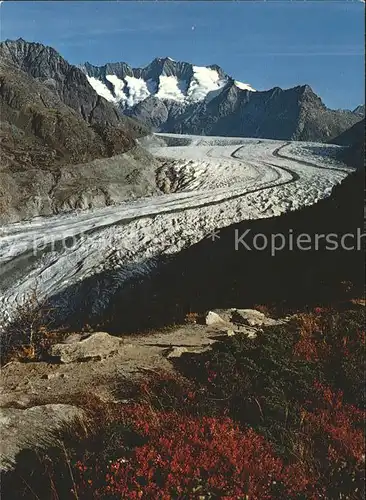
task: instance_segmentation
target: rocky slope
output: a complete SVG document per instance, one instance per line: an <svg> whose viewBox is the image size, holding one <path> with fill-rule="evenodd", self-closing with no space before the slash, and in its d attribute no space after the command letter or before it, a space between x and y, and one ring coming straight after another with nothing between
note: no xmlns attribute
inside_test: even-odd
<svg viewBox="0 0 366 500"><path fill-rule="evenodd" d="M354 145L358 143L364 142L365 136L365 119L363 119L345 131L336 138L332 140L332 143L337 144L343 146L350 146Z"/></svg>
<svg viewBox="0 0 366 500"><path fill-rule="evenodd" d="M0 43L0 59L8 62L44 84L55 94L57 94L61 101L81 115L86 122L92 125L110 125L117 126L134 137L144 135L149 131L140 124L120 115L110 103L100 97L92 88L83 72L78 68L70 64L64 59L52 48L39 43L28 42L22 39L10 40Z"/></svg>
<svg viewBox="0 0 366 500"><path fill-rule="evenodd" d="M360 115L362 117L366 116L365 115L365 105L363 104L364 105L360 105L356 107L353 111L353 113Z"/></svg>
<svg viewBox="0 0 366 500"><path fill-rule="evenodd" d="M70 65L51 48L20 40L15 42L6 41L0 44L0 104L1 108L0 135L2 153L0 167L0 222L10 222L39 215L47 215L73 209L107 205L137 196L156 192L154 176L155 160L134 141L136 137L148 132L145 127L130 119L119 115L114 107L94 91L81 71Z"/></svg>
<svg viewBox="0 0 366 500"><path fill-rule="evenodd" d="M361 105L353 111L329 110L309 86L305 85L285 90L277 87L267 91L256 91L248 84L239 82L230 77L219 66L200 67L184 62L176 62L169 58L158 58L144 68L131 68L127 63L114 63L99 67L86 63L82 68L95 90L117 106L123 113L143 121L157 131L190 134L252 137L299 140L324 141L335 137L361 119L364 114L364 109Z"/></svg>
<svg viewBox="0 0 366 500"><path fill-rule="evenodd" d="M365 161L365 119L363 119L334 139L330 142L343 146L349 146L341 155L341 159L350 165L359 168L364 167Z"/></svg>
<svg viewBox="0 0 366 500"><path fill-rule="evenodd" d="M58 445L57 436L63 425L71 423L75 419L81 419L86 416L81 409L73 405L57 403L73 400L74 404L79 401L84 388L88 388L88 397L100 397L107 401L116 401L115 391L119 380L130 386L142 374L162 370L166 373L173 373L176 369L174 362L183 355L202 353L211 350L214 345L235 335L252 342L263 326L282 323L265 316L258 311L241 309L229 309L224 311L211 311L207 314L205 324L186 324L148 334L122 338L101 332L83 334L63 335L59 342L51 347L41 360L31 359L25 362L20 358L9 363L3 369L3 389L0 395L0 429L2 438L0 448L0 471L13 470L20 461L25 450L35 449L39 452L52 445Z"/></svg>

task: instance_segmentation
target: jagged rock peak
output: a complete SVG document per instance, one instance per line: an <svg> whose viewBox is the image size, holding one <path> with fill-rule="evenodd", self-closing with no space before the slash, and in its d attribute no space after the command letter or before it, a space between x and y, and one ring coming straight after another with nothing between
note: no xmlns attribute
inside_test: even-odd
<svg viewBox="0 0 366 500"><path fill-rule="evenodd" d="M108 100L117 104L124 111L129 110L143 101L154 96L162 100L179 103L186 105L204 101L207 97L212 98L213 94L223 90L229 82L234 83L238 89L255 91L250 85L234 80L217 65L199 66L183 61L176 61L169 57L157 57L146 66L138 68L134 68L124 62L110 63L103 66L95 66L87 62L81 66L95 90Z"/></svg>

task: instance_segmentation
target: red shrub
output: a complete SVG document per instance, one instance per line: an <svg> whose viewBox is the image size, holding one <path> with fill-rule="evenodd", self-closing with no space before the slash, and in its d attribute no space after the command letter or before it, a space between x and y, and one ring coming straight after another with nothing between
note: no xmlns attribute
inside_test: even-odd
<svg viewBox="0 0 366 500"><path fill-rule="evenodd" d="M294 349L294 354L296 358L302 359L306 361L312 361L312 362L325 360L330 356L331 352L331 346L327 345L325 339L319 340L310 335L302 335L299 341L295 344Z"/></svg>
<svg viewBox="0 0 366 500"><path fill-rule="evenodd" d="M349 460L353 460L358 466L364 461L365 447L364 439L363 424L365 417L365 413L352 405L343 404L343 393L340 391L335 392L319 383L316 383L315 386L319 399L317 403L317 407L311 411L305 411L304 415L305 420L308 424L310 434L320 436L323 442L323 450L326 449L328 461L334 465Z"/></svg>
<svg viewBox="0 0 366 500"><path fill-rule="evenodd" d="M300 332L300 337L294 348L294 356L309 361L317 361L325 354L326 346L324 343L324 339L322 336L322 330L321 317L318 316L322 312L322 308L315 308L315 314L310 313L301 315L299 318Z"/></svg>
<svg viewBox="0 0 366 500"><path fill-rule="evenodd" d="M355 331L352 329L343 331L344 326L338 325L336 319L328 314L326 309L318 307L314 309L314 313L303 314L299 316L299 338L294 347L294 356L303 360L315 362L320 361L320 362L331 361L331 359L339 359L341 353L346 358L357 356L359 350L365 346L365 331Z"/></svg>
<svg viewBox="0 0 366 500"><path fill-rule="evenodd" d="M304 336L296 343L294 349L294 353L295 357L303 359L307 361L317 361L319 358L318 350L318 346L312 337L308 336Z"/></svg>
<svg viewBox="0 0 366 500"><path fill-rule="evenodd" d="M212 495L227 499L247 498L262 500L274 498L281 492L289 498L306 488L309 482L303 475L295 473L294 468L285 468L281 460L275 456L270 445L264 439L252 430L242 431L230 419L181 416L174 412L163 412L155 413L145 406L137 405L129 408L128 412L133 428L147 438L147 443L134 449L133 454L128 460L119 459L109 465L105 479L105 486L92 493L94 498L112 496L130 499L140 498L173 499L197 498L202 495ZM88 472L79 464L79 472L84 479L83 488L90 486L85 482Z"/></svg>

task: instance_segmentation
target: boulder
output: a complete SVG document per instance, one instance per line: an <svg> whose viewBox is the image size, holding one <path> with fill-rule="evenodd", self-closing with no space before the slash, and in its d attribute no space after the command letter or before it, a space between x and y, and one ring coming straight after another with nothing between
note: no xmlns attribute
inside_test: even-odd
<svg viewBox="0 0 366 500"><path fill-rule="evenodd" d="M82 420L84 416L83 411L74 406L65 404L46 404L25 409L9 408L0 408L0 433L1 437L0 446L0 470L3 471L11 470L15 467L17 459L17 455L23 451L45 449L51 446L55 446L60 443L58 433L64 425L76 420Z"/></svg>
<svg viewBox="0 0 366 500"><path fill-rule="evenodd" d="M254 339L256 338L258 334L258 329L259 331L261 330L257 328L259 327L252 327L246 326L242 325L244 326L235 326L232 330L228 330L228 336L240 335L244 335L249 339Z"/></svg>
<svg viewBox="0 0 366 500"><path fill-rule="evenodd" d="M227 325L227 321L220 315L216 312L212 311L209 311L206 316L206 325L209 326L222 326Z"/></svg>
<svg viewBox="0 0 366 500"><path fill-rule="evenodd" d="M268 318L265 314L257 310L253 309L232 309L232 320L234 323L246 325L256 327L276 325L278 322L272 318Z"/></svg>
<svg viewBox="0 0 366 500"><path fill-rule="evenodd" d="M110 356L118 351L122 346L123 340L104 332L97 332L80 339L76 336L74 341L70 341L70 337L63 343L52 345L49 351L50 356L57 359L63 363L70 363L79 361L100 360Z"/></svg>
<svg viewBox="0 0 366 500"><path fill-rule="evenodd" d="M63 340L62 344L70 344L81 341L89 336L89 334L88 334L75 333L71 334Z"/></svg>
<svg viewBox="0 0 366 500"><path fill-rule="evenodd" d="M189 352L187 348L183 346L176 346L171 349L167 356L167 358L177 358L181 357L182 354Z"/></svg>

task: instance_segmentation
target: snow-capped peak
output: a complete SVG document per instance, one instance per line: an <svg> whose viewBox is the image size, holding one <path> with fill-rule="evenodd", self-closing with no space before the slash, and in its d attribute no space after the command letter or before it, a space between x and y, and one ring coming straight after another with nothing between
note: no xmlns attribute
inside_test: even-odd
<svg viewBox="0 0 366 500"><path fill-rule="evenodd" d="M231 79L217 66L196 66L188 63L175 61L169 57L155 59L150 65L143 68L132 68L124 63L108 64L102 67L97 67L87 64L82 67L86 74L89 82L96 92L106 99L124 108L131 108L140 102L151 96L155 96L162 100L168 100L186 104L199 102L218 94ZM242 90L255 91L250 85L235 81L235 85Z"/></svg>
<svg viewBox="0 0 366 500"><path fill-rule="evenodd" d="M190 85L187 92L187 96L188 100L193 102L200 101L204 100L209 92L217 90L225 86L228 80L227 76L226 78L221 78L217 71L208 67L193 66L193 77Z"/></svg>
<svg viewBox="0 0 366 500"><path fill-rule="evenodd" d="M248 84L241 82L235 80L234 83L240 90L246 90L250 91L255 92L256 90Z"/></svg>

